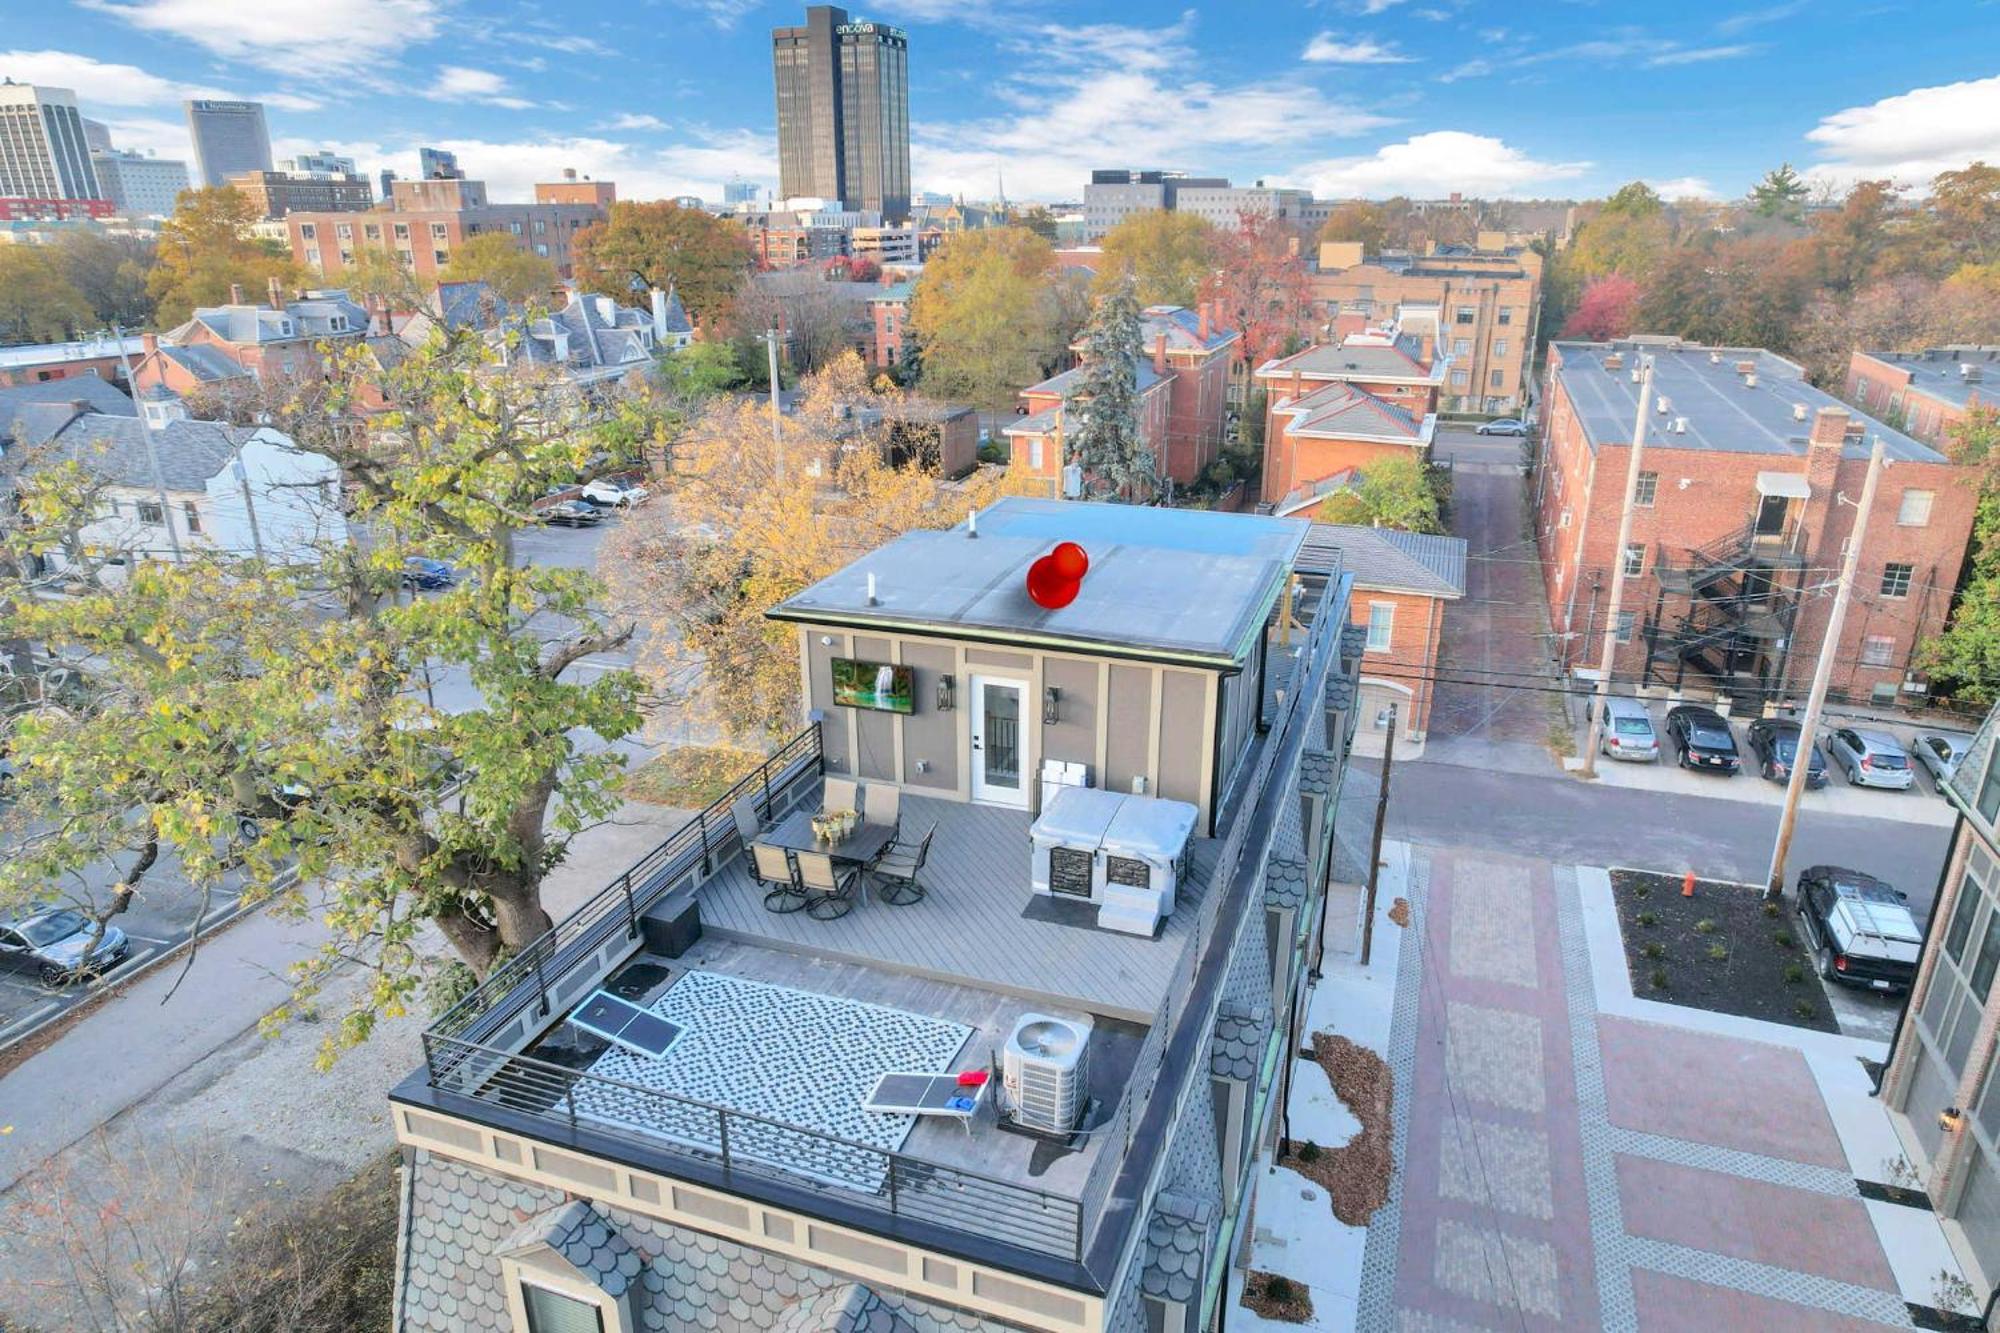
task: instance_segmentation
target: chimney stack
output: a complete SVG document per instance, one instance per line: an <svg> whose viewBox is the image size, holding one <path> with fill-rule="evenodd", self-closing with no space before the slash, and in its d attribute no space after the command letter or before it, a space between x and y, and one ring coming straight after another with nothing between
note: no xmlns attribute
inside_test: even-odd
<svg viewBox="0 0 2000 1333"><path fill-rule="evenodd" d="M1850 420L1848 412L1841 407L1820 407L1813 417L1808 439L1810 448L1830 447L1836 449L1841 448L1847 436Z"/></svg>
<svg viewBox="0 0 2000 1333"><path fill-rule="evenodd" d="M147 332L142 335L142 357L150 357L156 354L158 349L158 340L156 334Z"/></svg>
<svg viewBox="0 0 2000 1333"><path fill-rule="evenodd" d="M240 283L231 283L229 289L229 299L231 305L241 305L245 303L243 289Z"/></svg>
<svg viewBox="0 0 2000 1333"><path fill-rule="evenodd" d="M279 278L274 275L268 279L267 287L270 307L274 310L281 311L285 309L285 300L283 288Z"/></svg>
<svg viewBox="0 0 2000 1333"><path fill-rule="evenodd" d="M1211 336L1211 303L1205 301L1200 304L1199 311L1199 336L1203 343L1207 343Z"/></svg>
<svg viewBox="0 0 2000 1333"><path fill-rule="evenodd" d="M1164 377L1168 372L1167 349L1167 335L1163 332L1157 335L1153 355L1153 363L1156 374Z"/></svg>
<svg viewBox="0 0 2000 1333"><path fill-rule="evenodd" d="M664 345L668 335L667 326L667 297L665 291L654 285L651 289L651 315L656 345Z"/></svg>

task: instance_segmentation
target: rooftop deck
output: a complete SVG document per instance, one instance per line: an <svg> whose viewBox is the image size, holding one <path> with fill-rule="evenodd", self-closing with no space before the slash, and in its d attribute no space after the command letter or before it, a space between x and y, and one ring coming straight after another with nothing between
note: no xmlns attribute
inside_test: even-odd
<svg viewBox="0 0 2000 1333"><path fill-rule="evenodd" d="M1031 893L1031 817L1026 811L904 795L901 827L913 835L935 823L938 830L921 880L930 892L912 906L887 906L869 892L847 916L823 922L801 913L774 914L763 909L765 889L752 879L741 855L732 855L698 891L704 933L825 959L880 967L888 973L991 988L1026 1002L1070 1008L1142 1023L1151 1021L1176 976L1182 974L1218 845L1212 839L1194 839L1189 876L1158 938L1148 939L1098 929L1094 905L1058 903Z"/></svg>

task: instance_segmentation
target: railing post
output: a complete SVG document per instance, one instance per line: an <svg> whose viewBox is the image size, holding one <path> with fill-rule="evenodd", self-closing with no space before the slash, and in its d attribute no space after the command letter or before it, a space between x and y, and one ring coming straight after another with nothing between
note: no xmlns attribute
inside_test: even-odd
<svg viewBox="0 0 2000 1333"><path fill-rule="evenodd" d="M702 872L705 877L712 873L711 856L706 827L706 810L697 815L696 822L700 839L702 858Z"/></svg>
<svg viewBox="0 0 2000 1333"><path fill-rule="evenodd" d="M723 1169L726 1177L730 1172L732 1163L729 1144L728 1117L724 1110L717 1107L718 1137Z"/></svg>
<svg viewBox="0 0 2000 1333"><path fill-rule="evenodd" d="M773 816L773 801L770 782L771 762L768 758L760 768L764 800L763 817L769 821Z"/></svg>
<svg viewBox="0 0 2000 1333"><path fill-rule="evenodd" d="M562 1099L566 1113L572 1144L574 1145L578 1128L577 1123L577 1116L574 1100L574 1090L575 1084L573 1080L564 1086Z"/></svg>
<svg viewBox="0 0 2000 1333"><path fill-rule="evenodd" d="M636 915L636 908L632 892L631 875L629 870L621 877L628 920L628 939L638 937L639 931Z"/></svg>
<svg viewBox="0 0 2000 1333"><path fill-rule="evenodd" d="M537 983L539 1000L538 1015L546 1018L551 1011L543 965L543 955L546 951L541 946L547 935L534 941L529 947L533 950L533 962Z"/></svg>
<svg viewBox="0 0 2000 1333"><path fill-rule="evenodd" d="M888 1163L887 1184L891 1216L899 1216L897 1170L898 1154L885 1154Z"/></svg>

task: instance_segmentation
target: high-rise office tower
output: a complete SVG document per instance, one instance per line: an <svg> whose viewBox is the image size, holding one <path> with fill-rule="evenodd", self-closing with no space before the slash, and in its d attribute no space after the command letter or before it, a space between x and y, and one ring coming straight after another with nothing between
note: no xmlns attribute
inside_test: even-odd
<svg viewBox="0 0 2000 1333"><path fill-rule="evenodd" d="M847 209L880 212L887 221L902 221L909 213L908 34L897 28L873 22L852 22L843 8L811 5L804 26L774 29L772 34L781 173L780 195L840 199Z"/></svg>
<svg viewBox="0 0 2000 1333"><path fill-rule="evenodd" d="M10 80L0 84L0 197L52 200L91 200L103 198L92 164L84 124L71 89L16 84Z"/></svg>
<svg viewBox="0 0 2000 1333"><path fill-rule="evenodd" d="M185 102L190 135L194 145L196 165L203 186L223 186L230 176L249 171L270 171L274 166L263 104L254 102L198 99Z"/></svg>
<svg viewBox="0 0 2000 1333"><path fill-rule="evenodd" d="M430 147L419 147L420 178L425 180L444 179L465 179L464 174L459 165L454 152Z"/></svg>
<svg viewBox="0 0 2000 1333"><path fill-rule="evenodd" d="M106 152L113 151L113 143L109 127L102 122L88 118L83 118L82 123L87 144L92 152Z"/></svg>

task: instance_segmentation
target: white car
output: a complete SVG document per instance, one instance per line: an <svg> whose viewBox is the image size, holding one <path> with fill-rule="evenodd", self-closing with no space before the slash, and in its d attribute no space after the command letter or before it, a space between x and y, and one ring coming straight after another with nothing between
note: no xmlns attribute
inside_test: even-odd
<svg viewBox="0 0 2000 1333"><path fill-rule="evenodd" d="M1928 769L1940 787L1948 783L1970 745L1969 738L1941 733L1920 732L1916 735L1911 749L1914 757Z"/></svg>
<svg viewBox="0 0 2000 1333"><path fill-rule="evenodd" d="M587 483L581 490L582 497L591 503L609 507L629 507L637 505L648 498L649 493L645 486L612 478L599 478Z"/></svg>

